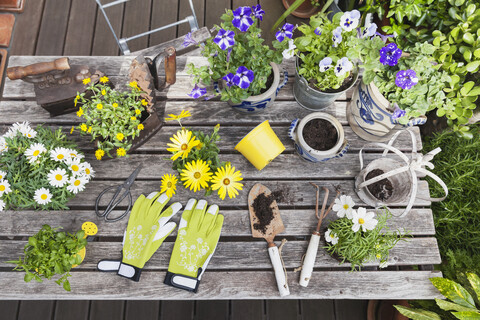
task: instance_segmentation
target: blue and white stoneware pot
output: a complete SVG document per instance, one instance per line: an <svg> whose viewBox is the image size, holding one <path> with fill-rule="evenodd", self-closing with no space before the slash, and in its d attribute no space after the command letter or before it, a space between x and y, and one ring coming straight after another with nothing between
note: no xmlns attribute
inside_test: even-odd
<svg viewBox="0 0 480 320"><path fill-rule="evenodd" d="M346 117L352 129L358 136L367 141L380 142L389 140L397 131L416 125L421 125L426 123L427 118L423 116L411 119L406 125L399 124L397 120L392 118L393 114L390 102L382 95L377 87L372 83L365 85L361 80L353 93L352 99L347 108Z"/></svg>
<svg viewBox="0 0 480 320"><path fill-rule="evenodd" d="M264 111L265 109L273 104L280 89L284 87L288 80L288 72L284 70L284 78L282 83L280 83L280 71L278 65L272 62L270 64L272 68L273 74L273 82L270 88L265 92L259 95L251 96L245 100L240 103L236 104L228 100L228 104L235 110L244 113L258 113Z"/></svg>
<svg viewBox="0 0 480 320"><path fill-rule="evenodd" d="M292 121L288 133L289 138L293 140L296 152L304 159L311 162L324 162L336 158L341 158L348 150L349 146L348 142L345 138L343 127L337 119L331 115L323 112L314 112L301 119L296 119ZM331 123L334 127L338 138L336 143L330 150L315 150L306 143L303 136L303 131L306 124L313 119L322 119Z"/></svg>

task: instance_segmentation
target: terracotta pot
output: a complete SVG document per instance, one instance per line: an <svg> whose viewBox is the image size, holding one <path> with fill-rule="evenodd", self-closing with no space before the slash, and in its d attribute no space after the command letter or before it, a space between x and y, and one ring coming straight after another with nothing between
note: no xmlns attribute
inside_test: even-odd
<svg viewBox="0 0 480 320"><path fill-rule="evenodd" d="M367 315L367 320L408 320L408 318L400 314L393 305L401 305L409 308L409 303L405 300L371 300L368 302Z"/></svg>
<svg viewBox="0 0 480 320"><path fill-rule="evenodd" d="M317 7L312 5L310 0L305 0L298 8L291 13L294 16L301 18L305 18L305 19L310 17L319 11L320 7ZM296 1L294 0L282 0L283 6L284 4L285 9L287 9Z"/></svg>

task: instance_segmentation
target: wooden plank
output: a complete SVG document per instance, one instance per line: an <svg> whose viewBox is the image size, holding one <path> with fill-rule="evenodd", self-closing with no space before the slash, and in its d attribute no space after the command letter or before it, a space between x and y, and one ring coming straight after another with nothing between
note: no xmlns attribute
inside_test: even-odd
<svg viewBox="0 0 480 320"><path fill-rule="evenodd" d="M144 32L149 31L150 27L151 4L151 0L138 0L134 1L130 1L126 2L125 7L123 26L121 36L122 38L126 38L131 37ZM149 47L148 46L148 35L140 38L126 42L130 51L135 51Z"/></svg>
<svg viewBox="0 0 480 320"><path fill-rule="evenodd" d="M3 320L17 320L17 317L18 309L20 301L14 300L0 300L0 308Z"/></svg>
<svg viewBox="0 0 480 320"><path fill-rule="evenodd" d="M262 241L251 241L219 242L214 255L208 267L209 271L214 270L223 270L236 269L244 270L253 269L257 270L264 269L270 270L272 266L267 251L267 244ZM436 239L432 238L413 238L398 243L390 252L389 261L390 265L421 265L440 264L441 260ZM87 247L87 254L84 261L76 270L91 270L96 268L98 262L102 259L121 259L122 242L90 242ZM302 257L307 250L308 242L292 240L287 242L282 253L286 269L298 268L302 263ZM171 253L173 249L174 242L164 242L162 246L145 266L144 270L165 271L168 267ZM26 241L0 241L0 257L5 261L16 258L22 254ZM320 248L315 261L315 268L339 268L346 269L351 267L349 263L340 264L338 260L330 256L324 249ZM378 266L378 261L366 262L363 266ZM278 244L285 235L280 234L276 239ZM326 246L323 239L320 247ZM8 263L9 268L15 266ZM298 279L299 273L293 278Z"/></svg>
<svg viewBox="0 0 480 320"><path fill-rule="evenodd" d="M228 306L229 302L224 300L216 301L207 300L203 301L201 300L196 302L196 313L194 319L197 320L209 320L214 319L223 320L221 319L228 320L229 310Z"/></svg>
<svg viewBox="0 0 480 320"><path fill-rule="evenodd" d="M220 18L222 14L224 14L226 10L231 9L231 0L205 0L205 25L208 29L212 28L214 24L218 25L222 22Z"/></svg>
<svg viewBox="0 0 480 320"><path fill-rule="evenodd" d="M10 50L10 55L34 55L37 42L38 33L40 28L45 0L36 0L34 1L29 1L23 13L16 16L16 22L13 39Z"/></svg>
<svg viewBox="0 0 480 320"><path fill-rule="evenodd" d="M368 300L335 300L335 312L337 320L351 320L349 319L367 320L367 310Z"/></svg>
<svg viewBox="0 0 480 320"><path fill-rule="evenodd" d="M164 320L189 320L193 319L194 309L194 301L163 301L161 308L161 315L159 319Z"/></svg>
<svg viewBox="0 0 480 320"><path fill-rule="evenodd" d="M302 320L311 320L315 319L328 320L340 320L336 319L334 309L334 300L313 300L309 299L307 300L301 300L300 302L301 308Z"/></svg>
<svg viewBox="0 0 480 320"><path fill-rule="evenodd" d="M115 56L119 54L119 48L111 31L107 24L106 19L98 7L96 17L95 32L93 42L92 50L91 54L94 56ZM105 9L106 13L113 28L118 38L120 38L123 22L123 13L125 4L119 4ZM105 4L108 1L103 0Z"/></svg>
<svg viewBox="0 0 480 320"><path fill-rule="evenodd" d="M249 301L241 300L231 300L231 320L265 320L264 313L264 300L247 300Z"/></svg>
<svg viewBox="0 0 480 320"><path fill-rule="evenodd" d="M97 11L97 5L95 1L85 1L73 0L68 23L68 27L66 32L65 43L63 54L67 56L70 55L82 55L89 56L92 49L93 38L95 33L95 23Z"/></svg>
<svg viewBox="0 0 480 320"><path fill-rule="evenodd" d="M0 236L30 236L34 234L45 224L60 226L69 231L79 230L84 221L94 221L98 227L98 237L109 237L122 235L129 219L123 219L115 223L107 223L102 219L97 218L91 210L85 211L72 210L67 212L63 211L3 211L0 220ZM422 236L435 235L435 231L431 209L414 209L405 216L401 218L395 216L388 220L387 226L391 229L404 228L414 236ZM281 213L285 228L284 236L309 236L317 224L313 207L309 209L282 209ZM250 222L246 210L228 210L222 207L220 213L226 218L222 231L222 236L226 237L233 236L251 236ZM330 220L335 218L335 214L329 214L324 221L325 227ZM392 209L393 214L399 215L403 210L400 209ZM178 223L180 213L171 219ZM286 202L279 202L280 208L285 207ZM118 214L124 211L114 211L111 215ZM91 202L92 209L95 202Z"/></svg>
<svg viewBox="0 0 480 320"><path fill-rule="evenodd" d="M162 26L164 26L177 21L178 17L178 0L169 0L167 5L164 1L153 1L152 7L152 11L150 25L150 29L153 30ZM177 27L172 27L167 29L151 34L149 38L149 43L148 47L154 46L176 38Z"/></svg>
<svg viewBox="0 0 480 320"><path fill-rule="evenodd" d="M259 0L260 5L261 3L262 9L266 12L261 23L262 36L265 40L264 44L268 44L271 48L272 41L275 40L275 32L270 32L270 30L279 17L282 15L285 10L283 6L280 2L268 0Z"/></svg>
<svg viewBox="0 0 480 320"><path fill-rule="evenodd" d="M112 320L123 319L125 305L125 301L95 300L91 302L90 311L90 315L89 320ZM96 280L99 281L91 284L98 288L98 284L103 283L103 281L101 278ZM118 291L118 285L110 284L112 291ZM95 298L95 295L92 295L92 288L89 289L90 296L86 297L87 299L91 299ZM91 276L87 276L84 280L85 280ZM128 289L125 290L128 292Z"/></svg>
<svg viewBox="0 0 480 320"><path fill-rule="evenodd" d="M38 55L62 55L65 41L65 37L71 5L71 0L50 0L45 2L42 21L37 40L37 44L35 54Z"/></svg>
<svg viewBox="0 0 480 320"><path fill-rule="evenodd" d="M125 316L124 320L135 320L139 319L144 320L155 320L159 319L160 311L160 301L126 301Z"/></svg>
<svg viewBox="0 0 480 320"><path fill-rule="evenodd" d="M67 292L53 281L23 283L24 274L17 272L0 272L0 287L10 289L0 292L0 298L7 299L103 299L162 300L197 299L212 300L235 299L280 299L274 275L271 271L219 272L211 271L204 274L197 294L174 288L163 284L165 272L144 272L139 284L127 279L120 279L116 276L107 277L102 272L74 272L70 280L72 291ZM308 288L300 287L296 279L297 275L292 272L288 272L289 283L291 294L281 299L386 299L425 299L442 298L442 296L429 280L430 277L442 277L441 271L364 271L360 272L338 271L314 271ZM94 301L91 307L91 316L95 315L95 319L111 319L106 315L113 313L121 317L122 301ZM95 285L95 291L91 290Z"/></svg>
<svg viewBox="0 0 480 320"><path fill-rule="evenodd" d="M204 22L205 4L205 0L193 0L193 4L199 27L205 26ZM190 7L189 0L179 0L179 3L178 20L184 19L188 16L192 16L192 12ZM183 36L191 31L190 27L188 23L183 23L177 27L177 37Z"/></svg>
<svg viewBox="0 0 480 320"><path fill-rule="evenodd" d="M299 312L298 308L299 306L299 302L295 300L267 300L266 304L267 306L267 318L265 319L272 320L290 320L299 319Z"/></svg>
<svg viewBox="0 0 480 320"><path fill-rule="evenodd" d="M62 300L56 302L54 317L53 320L61 320L65 319L74 320L88 320L89 311L90 307L90 302L87 300Z"/></svg>
<svg viewBox="0 0 480 320"><path fill-rule="evenodd" d="M54 305L55 307L55 301L29 301L21 301L18 314L18 320L44 319L51 319L53 315ZM10 290L2 290L1 294L5 295L9 294ZM0 286L2 288L10 288L7 286ZM21 298L25 300L25 297ZM55 282L54 284L58 286ZM5 277L6 275L2 276Z"/></svg>

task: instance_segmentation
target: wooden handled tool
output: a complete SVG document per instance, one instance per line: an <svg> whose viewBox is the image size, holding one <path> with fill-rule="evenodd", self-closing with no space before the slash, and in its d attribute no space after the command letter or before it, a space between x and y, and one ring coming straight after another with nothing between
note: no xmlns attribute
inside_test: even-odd
<svg viewBox="0 0 480 320"><path fill-rule="evenodd" d="M7 69L7 75L10 80L15 80L24 78L28 76L38 75L52 71L56 70L61 71L70 69L69 59L65 57L49 62L45 62L37 63L23 67L18 66L16 67L12 67Z"/></svg>
<svg viewBox="0 0 480 320"><path fill-rule="evenodd" d="M248 199L252 236L256 238L263 238L267 241L269 254L274 270L280 296L286 296L290 294L289 288L286 279L286 275L282 264L278 247L275 245L274 240L275 235L284 231L285 230L276 201L274 199L271 205L273 214L273 218L266 227L264 232L255 228L255 224L259 223L260 219L256 215L261 213L255 212L253 205L254 201L259 195L263 194L267 197L271 195L271 191L266 187L258 183L252 187L249 193Z"/></svg>

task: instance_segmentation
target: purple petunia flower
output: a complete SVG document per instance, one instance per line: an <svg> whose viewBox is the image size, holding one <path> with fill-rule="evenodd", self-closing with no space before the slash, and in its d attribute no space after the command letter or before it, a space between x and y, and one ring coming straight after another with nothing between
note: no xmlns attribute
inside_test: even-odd
<svg viewBox="0 0 480 320"><path fill-rule="evenodd" d="M198 42L194 40L192 36L192 32L188 32L184 39L183 46L186 47L190 46L191 45L198 45Z"/></svg>
<svg viewBox="0 0 480 320"><path fill-rule="evenodd" d="M254 71L250 70L244 66L240 66L237 70L235 75L233 79L233 83L243 89L247 89L250 85L251 83L254 79Z"/></svg>
<svg viewBox="0 0 480 320"><path fill-rule="evenodd" d="M250 26L254 23L253 19L251 17L252 13L252 9L247 6L243 6L245 7L240 7L233 11L234 19L233 17L232 24L241 31L244 32L248 30Z"/></svg>
<svg viewBox="0 0 480 320"><path fill-rule="evenodd" d="M417 84L419 80L414 70L408 69L410 70L401 70L396 73L396 75L395 84L399 87L403 89L410 89L415 85Z"/></svg>
<svg viewBox="0 0 480 320"><path fill-rule="evenodd" d="M396 44L394 43L390 43L384 47L380 49L380 62L384 65L394 66L398 64L398 61L402 54L402 50L398 48Z"/></svg>
<svg viewBox="0 0 480 320"><path fill-rule="evenodd" d="M186 94L189 96L195 99L196 99L205 95L207 92L206 88L201 88L196 84L194 88L192 90L190 94Z"/></svg>
<svg viewBox="0 0 480 320"><path fill-rule="evenodd" d="M290 39L293 37L294 24L285 23L279 31L277 31L275 35L277 40L280 42L282 42L285 38L286 37Z"/></svg>
<svg viewBox="0 0 480 320"><path fill-rule="evenodd" d="M319 36L322 34L322 29L318 27L316 29L315 27L314 33Z"/></svg>
<svg viewBox="0 0 480 320"><path fill-rule="evenodd" d="M375 35L379 36L382 40L384 42L386 42L388 38L392 38L395 36L393 35L384 35L378 32L375 32Z"/></svg>
<svg viewBox="0 0 480 320"><path fill-rule="evenodd" d="M362 38L369 37L371 37L375 35L377 31L377 25L374 23L372 23L365 27L362 33Z"/></svg>
<svg viewBox="0 0 480 320"><path fill-rule="evenodd" d="M395 108L393 114L391 116L391 120L395 120L400 118L406 115L406 111L399 108L397 104L396 103L394 104Z"/></svg>
<svg viewBox="0 0 480 320"><path fill-rule="evenodd" d="M230 87L235 84L233 80L234 80L235 75L233 73L229 73L221 79L225 80L227 86Z"/></svg>
<svg viewBox="0 0 480 320"><path fill-rule="evenodd" d="M342 42L342 29L341 27L337 27L337 28L333 30L332 34L333 46L335 47L340 43Z"/></svg>
<svg viewBox="0 0 480 320"><path fill-rule="evenodd" d="M348 11L343 14L340 20L340 25L344 30L348 32L351 31L357 27L359 22L360 16L361 16L359 11L358 10L354 10L352 11Z"/></svg>
<svg viewBox="0 0 480 320"><path fill-rule="evenodd" d="M345 73L350 71L353 69L353 65L351 61L346 57L344 57L337 61L337 65L335 67L334 71L337 77L343 76Z"/></svg>
<svg viewBox="0 0 480 320"><path fill-rule="evenodd" d="M324 72L328 70L333 66L332 63L332 59L330 57L326 57L319 62L319 66L320 72Z"/></svg>
<svg viewBox="0 0 480 320"><path fill-rule="evenodd" d="M260 4L257 5L253 6L252 5L252 10L255 17L261 21L263 20L263 16L265 13L266 12L262 9Z"/></svg>
<svg viewBox="0 0 480 320"><path fill-rule="evenodd" d="M227 49L235 44L235 34L233 31L222 29L220 29L217 34L213 41L214 42L223 50Z"/></svg>

